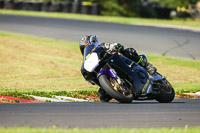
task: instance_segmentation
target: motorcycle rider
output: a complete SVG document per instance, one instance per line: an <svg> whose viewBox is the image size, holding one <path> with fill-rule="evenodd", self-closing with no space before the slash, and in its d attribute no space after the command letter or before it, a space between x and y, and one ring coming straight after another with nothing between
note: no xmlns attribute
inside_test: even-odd
<svg viewBox="0 0 200 133"><path fill-rule="evenodd" d="M111 43L113 44L105 43L100 43L96 35L89 35L82 37L82 39L80 41L80 50L83 56L84 52L84 48L92 43L97 43L95 44L103 46L108 52L110 52L117 51L121 53L126 57L132 60L147 70L147 71L150 75L154 75L155 74L157 70L153 65L148 62L147 61L143 56L139 56L135 49L133 48L128 48L124 49L124 46L118 43ZM110 99L112 99L103 89L99 88L98 95L99 96L101 101L104 102L109 102Z"/></svg>

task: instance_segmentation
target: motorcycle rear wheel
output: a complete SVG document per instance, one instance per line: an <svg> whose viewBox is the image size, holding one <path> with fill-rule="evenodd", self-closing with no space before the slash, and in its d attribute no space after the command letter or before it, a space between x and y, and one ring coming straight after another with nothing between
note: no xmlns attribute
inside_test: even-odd
<svg viewBox="0 0 200 133"><path fill-rule="evenodd" d="M101 86L109 95L121 103L130 103L132 102L134 98L131 90L126 86L127 87L119 85L116 79L112 77L105 75L101 75L98 79Z"/></svg>
<svg viewBox="0 0 200 133"><path fill-rule="evenodd" d="M160 90L160 94L155 98L158 102L163 103L169 103L173 100L175 96L175 92L172 86L167 80L168 79L163 79L161 83L159 82L161 85Z"/></svg>

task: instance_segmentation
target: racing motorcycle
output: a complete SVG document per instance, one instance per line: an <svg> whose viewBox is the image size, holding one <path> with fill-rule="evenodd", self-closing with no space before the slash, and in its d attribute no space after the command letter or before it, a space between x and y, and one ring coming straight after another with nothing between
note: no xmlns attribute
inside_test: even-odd
<svg viewBox="0 0 200 133"><path fill-rule="evenodd" d="M130 103L134 100L152 100L154 99L161 103L167 103L171 102L174 98L175 94L174 90L171 84L167 80L167 79L157 72L152 76L141 66L135 62L128 58L120 54L118 51L114 52L109 52L101 45L97 45L94 43L86 46L84 50L84 56L83 63L81 68L81 72L84 78L92 84L100 86L105 92L113 98L121 103ZM148 58L143 54L142 54L143 58Z"/></svg>

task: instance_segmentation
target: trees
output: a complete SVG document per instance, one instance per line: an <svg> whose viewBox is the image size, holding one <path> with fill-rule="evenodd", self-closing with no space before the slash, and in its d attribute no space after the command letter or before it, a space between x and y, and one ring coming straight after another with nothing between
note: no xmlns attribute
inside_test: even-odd
<svg viewBox="0 0 200 133"><path fill-rule="evenodd" d="M133 0L135 1L129 0L99 0L100 3L102 7L102 15L120 16L124 16L131 17L139 16L139 12L141 5L141 1L139 0Z"/></svg>
<svg viewBox="0 0 200 133"><path fill-rule="evenodd" d="M200 1L200 0L152 0L153 1L158 2L169 8L183 7L187 8L190 4L195 4L199 1Z"/></svg>
<svg viewBox="0 0 200 133"><path fill-rule="evenodd" d="M100 3L102 7L102 15L118 16L135 17L156 17L156 14L154 10L150 7L144 7L141 1L142 0L99 0Z"/></svg>

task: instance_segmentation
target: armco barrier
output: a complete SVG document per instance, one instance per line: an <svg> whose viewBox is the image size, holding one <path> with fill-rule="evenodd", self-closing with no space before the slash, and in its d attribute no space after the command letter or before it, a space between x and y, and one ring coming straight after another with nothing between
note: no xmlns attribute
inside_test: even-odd
<svg viewBox="0 0 200 133"><path fill-rule="evenodd" d="M100 15L101 10L100 5L99 3L85 2L71 2L66 0L66 2L42 2L44 3L38 2L23 2L15 0L0 0L0 8L5 9L25 10L33 11L37 11L54 12L63 12L74 13L89 14L96 15Z"/></svg>

